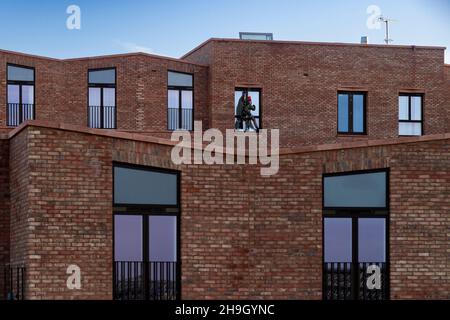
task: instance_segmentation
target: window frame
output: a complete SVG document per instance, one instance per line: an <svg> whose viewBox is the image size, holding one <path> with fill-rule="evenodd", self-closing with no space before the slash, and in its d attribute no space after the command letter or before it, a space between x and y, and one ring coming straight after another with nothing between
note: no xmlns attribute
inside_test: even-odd
<svg viewBox="0 0 450 320"><path fill-rule="evenodd" d="M142 261L149 261L149 241L150 236L149 229L149 216L172 216L176 217L176 258L177 266L176 270L178 287L177 300L181 300L182 285L181 250L182 245L181 240L181 172L177 170L134 164L113 161L112 166L112 201L113 215L112 228L113 232L112 255L112 263L115 264L115 215L130 216L139 216L142 220ZM116 167L155 172L170 174L175 174L177 178L177 205L162 205L154 204L150 205L140 204L125 204L115 203L115 192L114 188L115 172ZM114 274L113 275L113 284L115 283ZM113 296L116 296L114 291Z"/></svg>
<svg viewBox="0 0 450 320"><path fill-rule="evenodd" d="M193 131L194 129L195 102L195 74L187 72L179 71L171 69L167 69L167 92L166 90L167 96L167 106L166 110L167 114L167 130L171 131L182 130ZM189 130L181 127L183 123L182 114L182 109L183 111L182 105L183 101L182 100L182 91L192 91L192 114L191 129ZM169 118L170 116L168 102L168 96L170 90L178 91L178 124L177 128L173 129L169 128L169 122L170 124ZM169 85L169 72L178 73L192 76L192 86L177 86Z"/></svg>
<svg viewBox="0 0 450 320"><path fill-rule="evenodd" d="M322 300L325 300L326 288L324 275L325 275L325 218L350 218L352 222L352 264L359 263L359 236L358 223L360 218L376 218L385 219L385 241L386 285L385 292L388 301L390 298L390 187L390 168L382 168L378 169L373 169L331 173L326 173L322 174L322 260ZM341 207L336 208L330 207L325 207L324 200L325 196L324 183L325 177L342 176L355 175L371 173L378 173L381 172L386 172L386 207L381 208L371 207L365 207L361 208L351 207L347 208ZM353 285L356 285L356 278L353 276ZM359 289L353 288L353 295Z"/></svg>
<svg viewBox="0 0 450 320"><path fill-rule="evenodd" d="M337 135L367 135L367 107L368 95L367 91L352 91L338 90L337 93ZM353 95L363 95L363 132L353 132ZM348 131L339 131L339 96L340 94L348 95Z"/></svg>
<svg viewBox="0 0 450 320"><path fill-rule="evenodd" d="M18 125L22 124L22 86L24 85L29 86L33 86L33 117L32 121L36 119L36 68L31 66L27 66L13 63L7 63L6 66L6 117L5 122L7 127L18 127L15 125L9 125L8 121L9 119L9 112L8 103L9 99L8 94L8 85L19 85L19 121ZM8 79L8 68L9 66L33 70L33 81L29 81L11 80Z"/></svg>
<svg viewBox="0 0 450 320"><path fill-rule="evenodd" d="M234 91L233 96L235 96L236 91L243 91L247 90L248 92L250 91L254 91L258 92L259 96L259 113L257 117L258 117L258 129L262 129L263 127L263 120L262 116L263 104L263 89L260 87L235 87ZM233 113L234 117L234 121L236 121L237 117L236 112L236 105L234 100L234 108Z"/></svg>
<svg viewBox="0 0 450 320"><path fill-rule="evenodd" d="M90 115L89 96L89 88L100 88L100 128L92 128L95 129L103 129L110 130L117 129L117 69L114 65L114 67L90 68L88 68L87 75L87 86L88 84L87 93L87 126L91 129L89 119L90 121L89 113ZM114 88L115 97L114 98L115 102L114 113L114 128L104 128L104 122L103 89L105 88ZM115 84L91 83L90 84L89 77L90 72L100 71L104 71L107 70L115 70Z"/></svg>
<svg viewBox="0 0 450 320"><path fill-rule="evenodd" d="M398 94L398 98L403 97L408 97L408 120L406 120L400 119L399 112L400 114L400 105L398 100L397 99L398 105L398 111L397 115L398 119L398 136L401 137L416 137L423 136L424 134L424 102L425 94L423 93L409 93L401 92ZM419 135L412 135L400 134L400 123L420 123L421 127L421 134ZM411 120L411 115L412 97L421 97L421 120Z"/></svg>

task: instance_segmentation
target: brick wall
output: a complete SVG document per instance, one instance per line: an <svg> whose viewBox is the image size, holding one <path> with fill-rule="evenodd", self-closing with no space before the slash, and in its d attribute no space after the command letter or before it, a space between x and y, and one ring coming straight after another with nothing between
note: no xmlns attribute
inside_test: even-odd
<svg viewBox="0 0 450 320"><path fill-rule="evenodd" d="M294 145L342 142L380 138L398 138L398 92L418 91L425 94L424 133L429 134L441 133L450 131L445 115L450 113L450 103L446 96L450 91L444 76L444 48L345 45L341 44L246 41L216 39L208 42L184 57L187 61L210 63L210 82L211 126L222 129L233 128L234 98L234 88L239 87L256 87L262 89L262 123L265 128L280 128L283 145ZM368 136L359 136L337 135L337 90L359 90L368 92L367 117Z"/></svg>
<svg viewBox="0 0 450 320"><path fill-rule="evenodd" d="M449 158L450 154L449 138L402 144L384 144L355 148L350 144L318 149L312 148L281 156L279 174L269 178L260 177L258 166L192 165L178 167L171 164L169 146L130 134L100 136L74 129L62 130L29 125L11 139L11 188L12 210L11 231L17 244L11 248L13 256L26 256L29 260L28 298L89 298L110 299L112 287L112 162L116 161L182 170L182 206L181 231L183 299L222 298L255 298L320 299L322 282L322 173L390 167L390 217L391 298L425 298L448 299L450 290L448 271L448 239L450 196ZM82 269L82 291L69 291L65 285L65 269L69 263L77 263Z"/></svg>
<svg viewBox="0 0 450 320"><path fill-rule="evenodd" d="M9 249L10 241L9 237L10 233L9 226L10 228L10 207L9 176L9 141L5 139L0 139L0 266L5 263L9 263ZM1 286L1 282L4 279L0 279L0 288Z"/></svg>
<svg viewBox="0 0 450 320"><path fill-rule="evenodd" d="M167 71L170 70L193 73L195 81L194 96L195 109L194 114L195 119L204 121L207 127L209 115L207 104L208 93L207 86L207 67L167 58L163 58L144 54L135 54L64 60L51 59L15 53L0 51L0 92L6 93L6 69L7 63L12 63L27 66L35 67L36 82L35 87L36 119L82 126L87 126L88 118L87 112L88 96L88 68L101 68L116 67L117 77L117 102L117 126L118 130L141 131L146 131L150 134L167 135ZM6 107L1 107L0 112L0 131L6 131ZM6 106L6 94L0 94L0 105Z"/></svg>

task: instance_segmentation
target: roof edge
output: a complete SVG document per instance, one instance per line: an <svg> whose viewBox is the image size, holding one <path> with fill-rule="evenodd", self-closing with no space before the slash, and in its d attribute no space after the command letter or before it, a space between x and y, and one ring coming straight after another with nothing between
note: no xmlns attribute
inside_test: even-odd
<svg viewBox="0 0 450 320"><path fill-rule="evenodd" d="M197 51L206 45L211 42L233 42L252 43L275 44L295 44L329 46L345 46L373 48L379 47L380 48L403 48L418 49L441 50L446 50L447 48L443 46L430 46L408 45L398 45L376 44L344 43L346 42L318 42L306 41L284 40L246 40L231 38L210 38L199 45L181 57L180 59L184 59L196 51Z"/></svg>
<svg viewBox="0 0 450 320"><path fill-rule="evenodd" d="M24 57L46 60L61 62L80 61L94 59L99 59L118 58L122 57L143 56L149 57L157 59L167 60L176 62L204 67L209 67L208 65L194 62L191 62L177 58L159 55L142 52L119 53L117 54L102 55L90 56L74 58L67 58L63 59L43 56L31 54L15 51L0 49L0 53L23 56Z"/></svg>
<svg viewBox="0 0 450 320"><path fill-rule="evenodd" d="M53 129L93 135L120 139L151 143L173 147L179 144L179 141L174 141L167 139L154 137L136 133L130 133L121 131L98 129L94 129L66 124L55 124L49 121L37 120L30 120L23 123L18 127L6 134L0 135L0 139L7 140L11 139L17 135L27 127L38 127L49 129ZM279 155L288 155L328 151L384 146L415 143L436 141L443 140L450 140L450 132L443 134L439 134L416 137L407 137L391 139L381 139L349 142L308 146L289 148L279 148ZM193 145L192 149L203 149L204 146ZM222 153L228 153L229 149L221 149Z"/></svg>

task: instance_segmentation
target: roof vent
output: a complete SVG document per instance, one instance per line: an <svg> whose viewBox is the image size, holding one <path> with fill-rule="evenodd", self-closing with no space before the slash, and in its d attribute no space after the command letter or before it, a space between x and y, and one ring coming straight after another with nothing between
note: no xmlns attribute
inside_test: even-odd
<svg viewBox="0 0 450 320"><path fill-rule="evenodd" d="M267 33L249 32L240 32L239 34L239 38L242 40L273 40L273 33Z"/></svg>
<svg viewBox="0 0 450 320"><path fill-rule="evenodd" d="M362 36L361 39L361 44L368 44L369 42L368 36Z"/></svg>

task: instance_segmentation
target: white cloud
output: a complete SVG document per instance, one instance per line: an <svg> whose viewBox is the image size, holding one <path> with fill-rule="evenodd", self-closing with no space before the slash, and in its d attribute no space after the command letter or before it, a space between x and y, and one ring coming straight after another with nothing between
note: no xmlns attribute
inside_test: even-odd
<svg viewBox="0 0 450 320"><path fill-rule="evenodd" d="M114 42L123 49L128 52L139 52L150 53L150 54L154 53L154 50L151 48L146 47L132 42L127 42L119 40L115 40Z"/></svg>

